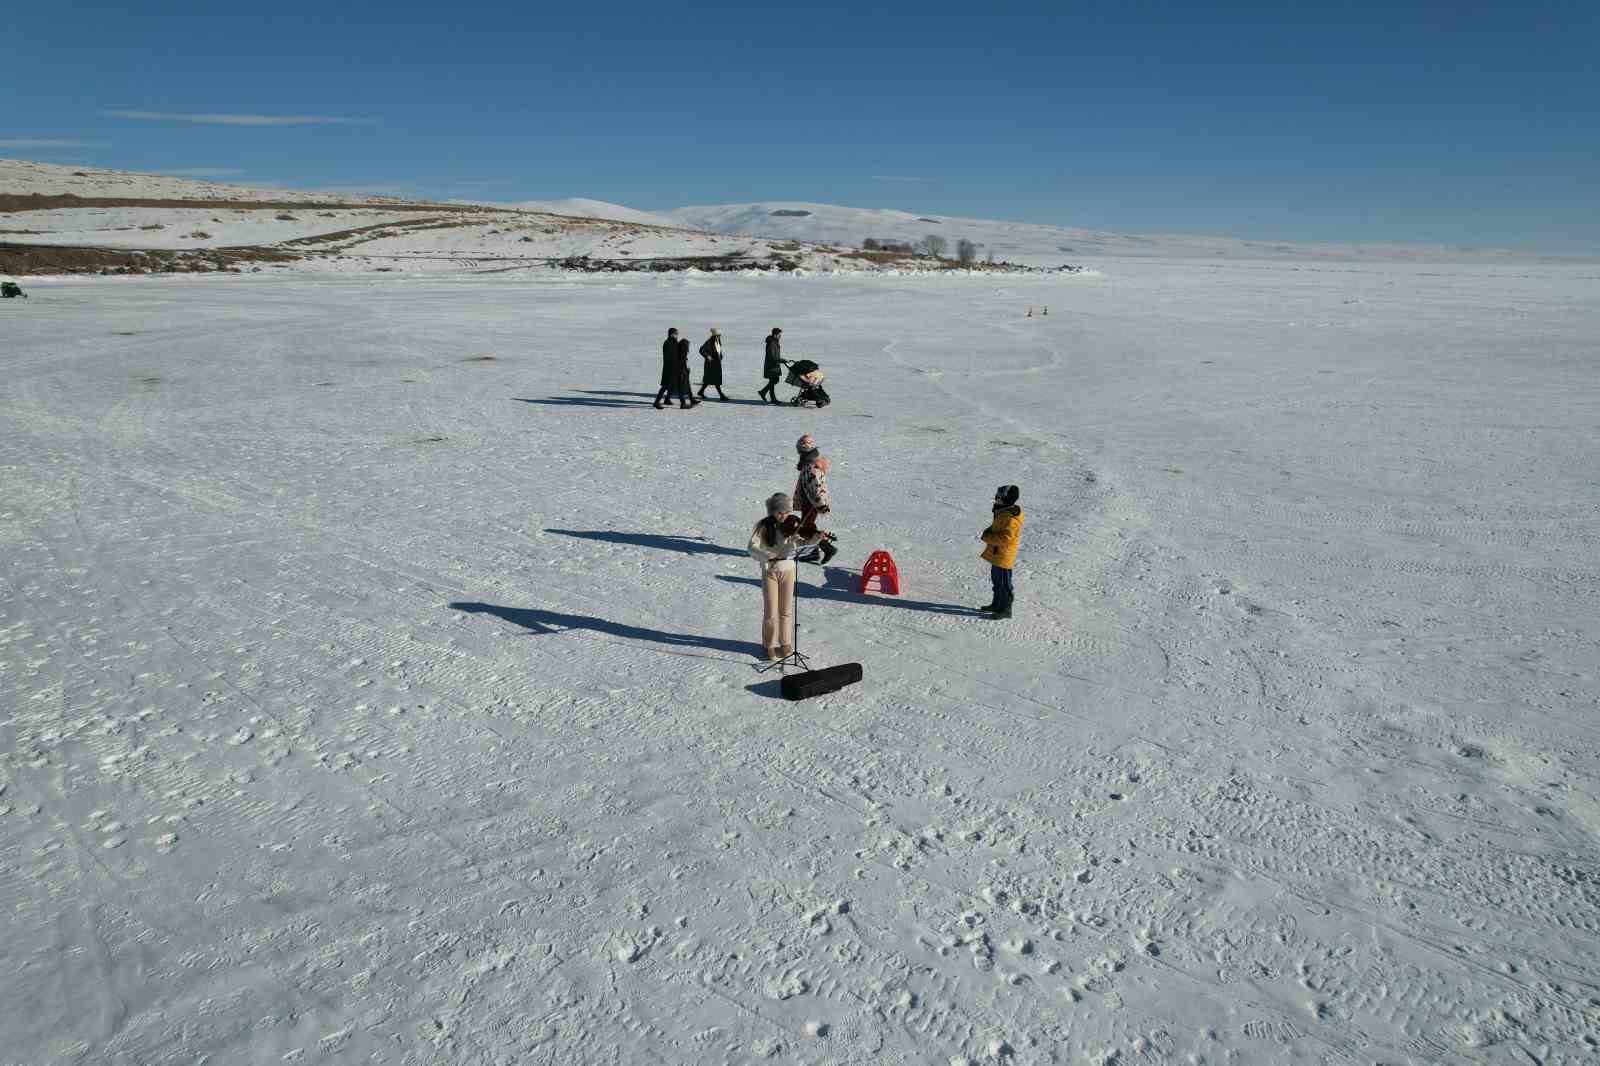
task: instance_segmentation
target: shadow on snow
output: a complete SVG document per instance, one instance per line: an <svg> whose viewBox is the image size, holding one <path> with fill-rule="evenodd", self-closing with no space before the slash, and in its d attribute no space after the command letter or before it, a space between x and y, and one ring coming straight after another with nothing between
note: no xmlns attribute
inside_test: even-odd
<svg viewBox="0 0 1600 1066"><path fill-rule="evenodd" d="M644 533L634 533L604 530L573 530L546 528L546 533L597 541L679 552L687 554L720 555L748 557L747 552L711 543L706 538Z"/></svg>
<svg viewBox="0 0 1600 1066"><path fill-rule="evenodd" d="M746 691L758 696L771 699L784 699L782 694L780 678L773 678L744 686Z"/></svg>
<svg viewBox="0 0 1600 1066"><path fill-rule="evenodd" d="M744 399L730 396L725 400L709 395L702 398L705 404L714 405L725 403L731 405L774 406L766 401L757 399ZM790 406L786 403L775 406Z"/></svg>
<svg viewBox="0 0 1600 1066"><path fill-rule="evenodd" d="M529 404L553 406L578 406L602 408L634 408L651 405L657 394L619 390L575 390L579 395L560 396L540 398L512 397L512 401ZM712 396L703 397L703 403L754 406L773 406L761 400L730 397L724 401ZM677 407L676 397L664 403L666 407ZM785 403L778 406L791 406Z"/></svg>
<svg viewBox="0 0 1600 1066"><path fill-rule="evenodd" d="M795 587L797 598L818 599L864 605L892 607L929 613L970 617L984 617L976 609L958 605L906 599L898 596L864 594L854 590L854 573L841 568L829 567L824 572L825 584L818 586L797 580ZM761 584L760 579L718 575L717 580L757 587Z"/></svg>
<svg viewBox="0 0 1600 1066"><path fill-rule="evenodd" d="M676 633L612 622L599 618L531 608L522 608L476 602L453 602L448 605L453 610L491 615L540 635L558 634L574 630L585 630L632 640L651 642L678 648L696 648L759 657L765 653L758 643Z"/></svg>
<svg viewBox="0 0 1600 1066"><path fill-rule="evenodd" d="M516 397L512 398L515 402L537 405L562 406L579 406L603 408L635 408L641 406L649 406L649 404L617 399L602 399L573 396L564 396L540 399Z"/></svg>

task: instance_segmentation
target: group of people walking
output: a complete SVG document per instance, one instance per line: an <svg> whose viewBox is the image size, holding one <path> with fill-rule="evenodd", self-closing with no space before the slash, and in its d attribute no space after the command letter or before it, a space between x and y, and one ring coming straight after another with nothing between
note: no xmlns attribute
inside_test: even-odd
<svg viewBox="0 0 1600 1066"><path fill-rule="evenodd" d="M675 397L681 409L690 409L706 399L706 389L715 387L719 400L727 401L728 397L723 390L723 343L720 329L713 328L697 352L703 360L703 375L698 393L694 392L689 361L690 341L675 327L670 329L662 347L662 369L659 390L652 405L658 410L667 408ZM763 373L766 383L757 395L777 406L776 387L782 375L781 328L774 327L765 340Z"/></svg>

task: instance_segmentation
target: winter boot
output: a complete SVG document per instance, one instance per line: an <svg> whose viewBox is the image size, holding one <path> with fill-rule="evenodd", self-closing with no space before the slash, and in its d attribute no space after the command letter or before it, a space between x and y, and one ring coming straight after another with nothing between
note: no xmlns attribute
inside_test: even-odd
<svg viewBox="0 0 1600 1066"><path fill-rule="evenodd" d="M998 610L999 606L997 602L993 602L975 609L982 613L991 613Z"/></svg>
<svg viewBox="0 0 1600 1066"><path fill-rule="evenodd" d="M820 564L826 566L837 553L837 549L832 541L828 539L824 539L820 544Z"/></svg>
<svg viewBox="0 0 1600 1066"><path fill-rule="evenodd" d="M990 615L993 620L1009 620L1012 616L1012 600L1008 599L1000 603Z"/></svg>

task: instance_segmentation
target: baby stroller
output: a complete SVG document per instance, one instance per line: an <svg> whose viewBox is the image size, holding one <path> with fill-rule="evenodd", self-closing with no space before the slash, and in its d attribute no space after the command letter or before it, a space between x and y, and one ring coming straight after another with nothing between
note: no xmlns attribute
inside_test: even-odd
<svg viewBox="0 0 1600 1066"><path fill-rule="evenodd" d="M825 376L816 363L809 360L802 359L793 361L783 361L788 368L786 383L801 390L790 402L794 406L800 406L809 401L819 408L825 407L832 401L821 384Z"/></svg>

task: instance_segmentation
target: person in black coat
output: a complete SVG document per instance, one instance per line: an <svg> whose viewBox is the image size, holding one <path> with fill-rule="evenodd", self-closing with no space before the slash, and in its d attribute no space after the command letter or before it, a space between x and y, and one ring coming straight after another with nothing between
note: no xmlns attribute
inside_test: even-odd
<svg viewBox="0 0 1600 1066"><path fill-rule="evenodd" d="M664 403L674 382L674 370L678 333L677 328L670 328L662 346L662 366L659 391L655 398L653 406L659 409L664 408Z"/></svg>
<svg viewBox="0 0 1600 1066"><path fill-rule="evenodd" d="M657 409L662 409L670 404L664 402L672 396L677 396L681 408L687 409L700 401L691 399L691 387L688 363L689 343L686 338L680 338L677 328L670 328L662 347L662 371L659 391L652 405Z"/></svg>
<svg viewBox="0 0 1600 1066"><path fill-rule="evenodd" d="M696 406L703 401L693 396L692 377L689 364L691 345L689 339L680 336L677 343L677 360L675 368L675 389L681 406Z"/></svg>
<svg viewBox="0 0 1600 1066"><path fill-rule="evenodd" d="M780 404L776 394L776 387L782 375L781 346L781 329L775 326L765 341L765 350L763 374L767 381L765 387L759 391L758 395L767 399L771 404Z"/></svg>
<svg viewBox="0 0 1600 1066"><path fill-rule="evenodd" d="M728 399L722 389L722 342L720 330L713 328L707 339L699 348L699 354L703 360L703 373L702 382L697 396L704 400L707 387L715 387L720 399L724 401Z"/></svg>

